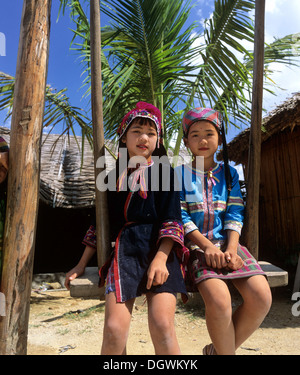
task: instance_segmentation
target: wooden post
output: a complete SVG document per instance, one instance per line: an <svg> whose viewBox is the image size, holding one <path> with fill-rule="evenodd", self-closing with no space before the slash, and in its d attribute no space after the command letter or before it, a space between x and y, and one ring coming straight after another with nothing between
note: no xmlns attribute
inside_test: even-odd
<svg viewBox="0 0 300 375"><path fill-rule="evenodd" d="M96 211L96 225L97 247L97 251L98 267L100 268L104 263L110 247L107 200L107 195L105 191L99 191L96 186L97 172L100 173L106 168L97 168L96 166L98 158L104 158L105 152L104 138L103 119L102 88L101 61L101 39L100 16L100 4L99 0L90 0L90 37L91 59L91 88L92 110L93 134L95 173Z"/></svg>
<svg viewBox="0 0 300 375"><path fill-rule="evenodd" d="M249 146L248 167L247 176L247 192L246 209L244 235L244 240L246 245L249 249L254 257L258 260L259 246L259 197L261 153L261 135L262 113L263 87L264 55L264 28L265 6L265 0L255 0L255 29L254 52L254 60L252 106L251 124Z"/></svg>
<svg viewBox="0 0 300 375"><path fill-rule="evenodd" d="M5 295L6 305L5 316L0 317L0 354L26 354L32 275L39 196L40 164L40 144L42 129L49 46L50 22L51 0L24 0L21 23L12 117L9 160L8 189L8 196L4 240L4 250L3 269L1 283L1 292Z"/></svg>

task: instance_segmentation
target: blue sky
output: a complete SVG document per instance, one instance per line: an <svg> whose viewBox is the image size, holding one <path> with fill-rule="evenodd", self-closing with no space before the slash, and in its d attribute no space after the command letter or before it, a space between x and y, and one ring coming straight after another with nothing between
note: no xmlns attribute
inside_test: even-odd
<svg viewBox="0 0 300 375"><path fill-rule="evenodd" d="M84 108L87 104L87 100L81 100L85 89L80 89L83 79L81 75L81 66L78 60L78 56L74 52L69 50L70 42L73 35L69 29L73 27L68 14L64 16L61 15L57 23L57 18L59 6L59 0L52 0L52 7L49 62L47 83L56 89L68 88L66 95L70 97L72 105ZM15 75L22 8L23 0L0 0L0 33L5 36L5 55L0 57L0 71L13 75ZM266 0L265 35L266 42L270 42L277 38L282 37L288 34L300 32L299 16L300 14L300 4L299 0ZM274 81L285 91L277 90L277 96L264 95L264 107L271 110L281 103L294 92L300 91L299 68L288 68L274 64L273 68L277 71L273 76ZM214 4L214 0L194 0L196 5L189 21L200 21L205 18L209 18ZM228 141L239 132L232 128L228 135ZM9 126L9 123L3 124L5 113L0 112L0 125ZM108 22L107 17L101 14L101 24L103 25Z"/></svg>

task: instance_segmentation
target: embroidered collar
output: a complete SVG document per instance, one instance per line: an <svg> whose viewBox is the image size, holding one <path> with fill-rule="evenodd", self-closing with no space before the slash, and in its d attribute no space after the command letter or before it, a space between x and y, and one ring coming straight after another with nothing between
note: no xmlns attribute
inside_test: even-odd
<svg viewBox="0 0 300 375"><path fill-rule="evenodd" d="M139 165L139 167L133 171L132 170L131 168L126 168L122 173L118 179L117 184L117 192L127 190L127 178L129 175L132 177L131 181L128 181L129 189L133 192L137 190L137 186L139 181L139 195L144 199L148 198L147 197L147 188L145 174L145 170L153 165L155 163L151 160L147 162L147 163ZM128 172L132 171L132 173L131 174Z"/></svg>
<svg viewBox="0 0 300 375"><path fill-rule="evenodd" d="M220 182L220 181L215 175L219 173L221 171L223 164L218 162L214 168L210 168L210 170L205 172L192 166L192 163L188 163L188 164L183 165L189 169L192 173L201 178L205 178L205 177L214 184L215 186L216 182Z"/></svg>
<svg viewBox="0 0 300 375"><path fill-rule="evenodd" d="M192 162L189 163L184 165L186 167L192 171L193 173L201 175L205 175L205 176L209 173L215 174L220 172L221 169L223 164L221 163L217 163L215 167L211 168L210 169L210 170L205 172L202 170L196 168L192 166Z"/></svg>

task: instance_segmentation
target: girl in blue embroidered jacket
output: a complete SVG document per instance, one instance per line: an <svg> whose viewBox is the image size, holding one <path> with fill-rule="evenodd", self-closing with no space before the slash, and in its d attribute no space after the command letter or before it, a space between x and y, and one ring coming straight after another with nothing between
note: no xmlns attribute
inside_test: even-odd
<svg viewBox="0 0 300 375"><path fill-rule="evenodd" d="M190 150L194 158L191 164L177 167L176 172L182 182L181 201L182 217L185 233L185 240L190 251L189 266L191 281L195 289L199 291L205 303L206 311L206 322L212 343L204 348L203 354L234 354L236 349L257 329L269 310L271 303L271 295L269 286L262 270L259 265L246 248L239 244L239 239L242 227L244 206L239 184L238 172L229 165L226 155L226 145L225 134L222 116L219 112L209 108L195 108L188 112L183 119L184 143ZM243 303L232 316L230 293L226 283L230 279L243 297ZM215 154L218 148L222 143L225 154L225 164L219 164L215 162Z"/></svg>

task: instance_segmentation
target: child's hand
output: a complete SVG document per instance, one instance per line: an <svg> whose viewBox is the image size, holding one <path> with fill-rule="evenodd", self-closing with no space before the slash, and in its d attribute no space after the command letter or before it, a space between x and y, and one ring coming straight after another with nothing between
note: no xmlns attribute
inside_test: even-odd
<svg viewBox="0 0 300 375"><path fill-rule="evenodd" d="M152 285L154 286L161 285L165 283L169 275L168 268L167 270L166 263L166 257L161 254L158 252L156 256L155 256L148 269L147 274L148 276L146 288L150 289Z"/></svg>
<svg viewBox="0 0 300 375"><path fill-rule="evenodd" d="M71 281L80 276L84 273L85 269L85 267L78 265L77 265L66 274L65 282L65 286L69 291L70 287L70 281Z"/></svg>
<svg viewBox="0 0 300 375"><path fill-rule="evenodd" d="M244 262L240 256L235 253L229 252L231 251L226 250L224 253L227 263L227 268L232 270L234 271L239 269L243 267L244 263Z"/></svg>
<svg viewBox="0 0 300 375"><path fill-rule="evenodd" d="M218 248L212 244L209 246L207 246L204 253L206 262L209 267L220 269L225 267L228 266L224 253Z"/></svg>

